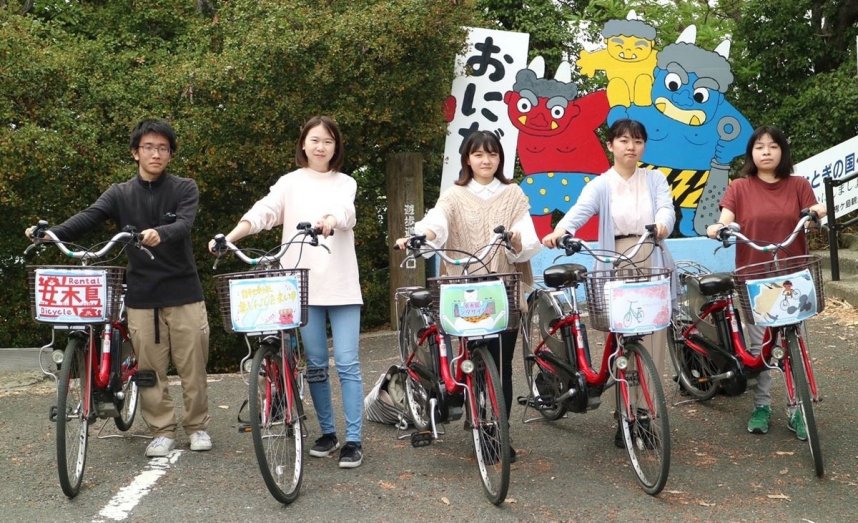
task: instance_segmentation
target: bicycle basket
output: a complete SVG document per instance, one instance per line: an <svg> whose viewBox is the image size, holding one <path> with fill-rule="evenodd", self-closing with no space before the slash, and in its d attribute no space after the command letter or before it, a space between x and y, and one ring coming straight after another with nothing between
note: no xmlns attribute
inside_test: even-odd
<svg viewBox="0 0 858 523"><path fill-rule="evenodd" d="M31 313L36 322L49 324L68 325L102 323L117 319L121 310L122 290L125 272L125 267L106 266L41 265L43 266L27 266Z"/></svg>
<svg viewBox="0 0 858 523"><path fill-rule="evenodd" d="M591 326L597 330L631 334L643 334L664 328L669 324L671 303L670 288L670 268L621 268L614 269L590 271L585 276L587 301Z"/></svg>
<svg viewBox="0 0 858 523"><path fill-rule="evenodd" d="M821 257L813 255L804 255L752 264L738 268L734 271L733 276L744 320L753 324L763 326L779 326L797 323L822 312L825 304L823 282L821 274Z"/></svg>
<svg viewBox="0 0 858 523"><path fill-rule="evenodd" d="M224 274L215 276L215 284L220 306L221 319L226 331L230 333L248 333L284 330L306 325L307 321L308 277L308 269L276 269Z"/></svg>
<svg viewBox="0 0 858 523"><path fill-rule="evenodd" d="M477 336L518 329L521 315L520 298L520 273L493 273L489 274L438 277L428 279L428 285L432 298L431 309L445 333L457 336Z"/></svg>

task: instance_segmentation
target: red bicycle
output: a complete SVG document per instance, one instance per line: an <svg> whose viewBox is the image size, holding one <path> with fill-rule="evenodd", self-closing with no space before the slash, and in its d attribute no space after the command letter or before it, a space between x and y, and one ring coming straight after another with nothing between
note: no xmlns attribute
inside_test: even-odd
<svg viewBox="0 0 858 523"><path fill-rule="evenodd" d="M96 262L118 244L123 249L131 245L153 255L140 244L140 236L133 229L117 234L104 244L87 249L71 250L50 231L46 221L40 221L30 237L35 242L25 250L25 255L38 245L53 243L65 256L81 261L80 266L58 265L28 266L31 312L36 322L52 325L52 340L40 350L52 350L51 359L58 367L59 374L43 366L42 370L57 381L57 404L50 408L49 419L56 424L57 465L61 489L71 499L79 493L86 461L90 425L96 418L113 420L117 429L124 432L130 429L135 417L139 395L138 386L154 386L155 372L138 370L136 356L128 334L124 305L124 267L100 265ZM64 350L54 347L57 331L68 331L67 342Z"/></svg>
<svg viewBox="0 0 858 523"><path fill-rule="evenodd" d="M821 258L808 255L779 259L778 252L795 240L799 233L814 216L805 214L799 221L792 233L781 243L760 245L743 235L735 223L719 231L719 239L726 246L741 241L757 251L773 253L773 260L737 268L733 273L711 273L698 264L679 264L680 306L673 315L668 337L670 353L681 387L698 400L709 400L721 389L730 396L745 392L748 377L767 370L783 372L786 387L788 412L800 409L806 429L808 443L817 476L822 477L824 469L821 447L813 404L821 401L801 323L824 309L824 294L821 275ZM743 321L766 327L760 353L755 355L749 351L744 338L742 325ZM734 301L734 294L738 295L742 316L738 314Z"/></svg>
<svg viewBox="0 0 858 523"><path fill-rule="evenodd" d="M254 267L249 271L218 275L215 279L224 328L230 333L242 333L249 351L239 364L243 374L247 374L249 422L239 425L239 432L251 432L257 461L264 481L271 495L283 504L289 504L298 498L303 476L303 440L306 436L303 405L303 386L304 366L296 328L306 324L308 309L308 269L300 268L284 269L279 267L280 260L293 244L327 247L319 243L317 235L322 232L303 221L292 239L270 251L254 252L260 256L251 257L220 234L216 235L213 251L220 256L229 251L234 252L239 259Z"/></svg>
<svg viewBox="0 0 858 523"><path fill-rule="evenodd" d="M421 287L398 288L396 292L397 305L402 311L399 317L399 346L408 408L417 431L410 436L414 447L429 445L439 437L438 424L459 420L465 414L465 428L471 432L478 469L485 494L494 505L504 502L509 485L510 459L509 429L501 383L495 361L481 340L497 337L499 332L517 328L520 320L519 299L519 273L469 275L472 266L486 270L491 255L495 255L499 248L509 248L509 236L501 225L493 230L497 235L495 241L474 254L458 251L464 258L455 259L449 256L448 251L425 245L425 236L411 236L406 246L409 252L402 264L429 253L437 253L444 261L463 267L464 275L429 278L429 290ZM458 339L456 352L447 351L451 335Z"/></svg>
<svg viewBox="0 0 858 523"><path fill-rule="evenodd" d="M638 481L647 494L656 495L665 487L669 471L671 447L669 421L660 375L649 354L640 342L643 335L668 326L670 312L670 268L638 268L632 261L644 243L651 240L653 225L627 254L589 248L585 243L568 235L561 238L558 244L569 256L581 252L615 267L607 270L588 271L583 265L575 263L554 264L543 272L545 288L536 289L528 298L528 311L522 326L522 351L529 395L520 401L537 410L544 419L555 422L568 412L585 413L598 407L603 393L612 386L615 390L618 420L625 448ZM608 332L599 369L592 366L589 342L578 303L577 289L585 283L590 326Z"/></svg>

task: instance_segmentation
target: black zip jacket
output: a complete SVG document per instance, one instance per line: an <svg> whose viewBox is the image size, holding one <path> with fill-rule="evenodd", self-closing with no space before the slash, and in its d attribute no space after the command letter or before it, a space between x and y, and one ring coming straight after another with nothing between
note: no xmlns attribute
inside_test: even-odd
<svg viewBox="0 0 858 523"><path fill-rule="evenodd" d="M108 220L114 221L121 229L129 225L134 226L138 232L152 228L158 231L161 241L158 246L150 249L155 259L150 259L146 253L130 246L126 251L128 257L126 305L133 308L152 309L183 305L203 301L203 294L192 249L191 232L199 200L198 187L193 179L177 177L165 172L155 182L144 181L139 175L123 183L114 184L103 193L93 205L68 219L63 223L50 229L63 241L72 241Z"/></svg>

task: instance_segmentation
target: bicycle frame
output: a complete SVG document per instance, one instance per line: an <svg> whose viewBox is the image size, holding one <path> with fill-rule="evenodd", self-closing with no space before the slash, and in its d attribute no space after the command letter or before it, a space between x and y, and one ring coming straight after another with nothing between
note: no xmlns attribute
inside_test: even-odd
<svg viewBox="0 0 858 523"><path fill-rule="evenodd" d="M721 352L751 371L760 371L781 368L767 364L775 353L775 359L783 361L785 378L789 399L792 405L796 399L790 371L790 358L789 351L785 350L785 332L789 329L795 331L807 371L810 390L814 401L819 401L819 394L809 357L805 341L798 324L765 328L760 354L754 355L747 349L741 327L741 320L734 306L732 294L717 295L704 305L698 319L685 326L681 332L686 346L705 357L712 351ZM698 330L697 325L711 316L716 326L720 343L705 344L700 338L706 339ZM734 372L729 371L724 374L712 377L712 379L730 379Z"/></svg>

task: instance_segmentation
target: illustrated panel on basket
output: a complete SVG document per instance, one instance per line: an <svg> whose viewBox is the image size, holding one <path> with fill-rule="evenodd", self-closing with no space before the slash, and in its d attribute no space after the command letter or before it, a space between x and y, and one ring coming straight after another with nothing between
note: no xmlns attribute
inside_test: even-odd
<svg viewBox="0 0 858 523"><path fill-rule="evenodd" d="M759 326L780 326L798 323L818 314L824 309L824 295L821 274L821 257L806 255L749 265L736 269L733 276L739 296L740 305L748 321Z"/></svg>
<svg viewBox="0 0 858 523"><path fill-rule="evenodd" d="M588 307L591 324L596 330L609 331L626 334L644 334L665 328L669 324L671 303L670 284L670 269L662 268L622 268L617 269L590 271L585 275Z"/></svg>
<svg viewBox="0 0 858 523"><path fill-rule="evenodd" d="M465 337L481 336L518 328L521 314L519 302L519 287L520 273L489 274L432 278L428 280L429 288L432 295L432 311L445 333L456 336Z"/></svg>
<svg viewBox="0 0 858 523"><path fill-rule="evenodd" d="M102 323L116 319L120 310L125 269L121 267L109 266L46 266L27 266L31 313L36 322L60 325L68 325Z"/></svg>
<svg viewBox="0 0 858 523"><path fill-rule="evenodd" d="M229 332L249 333L277 331L291 329L306 325L307 319L307 299L308 269L274 269L262 271L251 271L218 275L215 279L222 321L225 329Z"/></svg>

